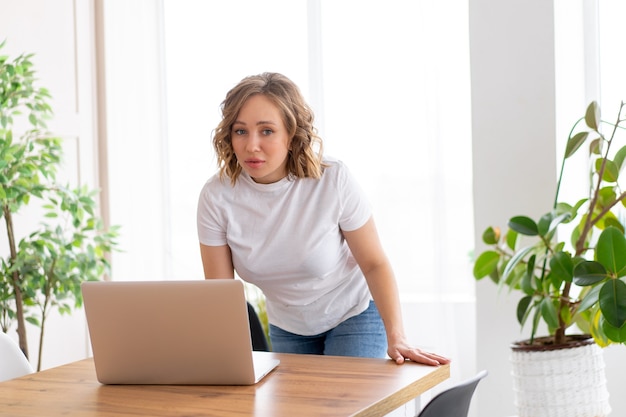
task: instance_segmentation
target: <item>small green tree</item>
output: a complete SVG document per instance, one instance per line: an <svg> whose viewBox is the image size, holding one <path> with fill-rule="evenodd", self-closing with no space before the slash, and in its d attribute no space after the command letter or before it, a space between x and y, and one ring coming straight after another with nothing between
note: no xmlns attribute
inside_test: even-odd
<svg viewBox="0 0 626 417"><path fill-rule="evenodd" d="M46 317L55 308L63 315L82 305L80 283L85 280L98 280L108 273L110 266L107 257L116 244L117 226L106 230L96 214L96 191L80 186L73 188L56 184L56 173L62 162L62 140L46 131L46 122L53 114L48 101L51 97L47 89L35 86L36 80L30 55L23 54L12 60L0 54L0 203L7 233L8 255L0 256L0 326L5 334L16 322L20 348L29 357L25 323L29 322L40 327L39 353L37 370L40 370ZM42 210L42 219L34 231L18 240L14 217L26 206L34 202L37 208ZM17 139L14 133L19 124L27 126ZM0 44L1 51L6 41Z"/></svg>
<svg viewBox="0 0 626 417"><path fill-rule="evenodd" d="M552 209L536 220L524 215L512 216L504 233L499 227L490 226L482 233L483 242L489 246L476 259L473 272L477 280L489 276L500 288L505 287L523 293L516 310L517 319L521 325L530 322L532 326L530 344L534 343L540 322L547 326L549 337L540 339L544 342L562 346L569 340L566 330L575 324L586 334L591 334L598 345L604 347L613 343L626 344L626 220L625 216L626 194L620 175L626 165L626 146L623 135L626 118L626 103L621 103L614 122L602 121L598 104L594 101L588 105L584 116L574 124L566 144ZM586 152L587 163L581 167L590 179L589 188L575 201L568 203L559 199L565 164L579 149ZM558 233L561 226L570 223L570 233Z"/></svg>

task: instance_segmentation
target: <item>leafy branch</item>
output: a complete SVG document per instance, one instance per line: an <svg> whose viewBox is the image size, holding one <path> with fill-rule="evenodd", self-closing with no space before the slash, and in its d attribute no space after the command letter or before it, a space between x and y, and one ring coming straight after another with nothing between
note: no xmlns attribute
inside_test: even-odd
<svg viewBox="0 0 626 417"><path fill-rule="evenodd" d="M11 326L16 322L20 348L29 357L25 323L30 323L40 328L38 370L40 369L46 320L53 309L64 315L83 304L79 284L85 280L98 280L110 272L107 256L116 247L117 227L105 228L97 214L97 191L81 186L73 188L56 183L56 174L62 162L63 152L63 140L46 131L46 121L52 117L51 96L47 89L37 86L31 55L23 55L11 60L6 56L0 56L0 197L1 215L6 227L9 255L0 257L0 325L3 332L8 332ZM26 237L19 238L15 225L15 219L26 206L35 206L36 210L43 211L42 219ZM19 126L26 126L20 134L16 134Z"/></svg>

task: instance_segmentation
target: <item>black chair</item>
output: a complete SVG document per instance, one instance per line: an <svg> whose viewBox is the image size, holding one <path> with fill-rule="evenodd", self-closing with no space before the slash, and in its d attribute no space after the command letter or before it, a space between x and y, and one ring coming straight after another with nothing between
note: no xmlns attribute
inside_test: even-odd
<svg viewBox="0 0 626 417"><path fill-rule="evenodd" d="M426 405L418 415L418 417L467 417L471 400L477 385L488 373L485 369L472 378L461 383L438 394Z"/></svg>
<svg viewBox="0 0 626 417"><path fill-rule="evenodd" d="M256 351L270 351L269 345L266 336L259 318L253 306L248 302L247 304L250 328L253 350Z"/></svg>

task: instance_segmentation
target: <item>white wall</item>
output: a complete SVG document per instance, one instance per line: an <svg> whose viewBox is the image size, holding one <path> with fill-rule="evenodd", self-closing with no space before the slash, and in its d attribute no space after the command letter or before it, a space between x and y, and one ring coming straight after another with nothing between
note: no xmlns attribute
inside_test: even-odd
<svg viewBox="0 0 626 417"><path fill-rule="evenodd" d="M504 225L510 216L523 213L533 216L541 215L551 205L554 189L546 179L556 178L554 137L555 133L555 102L552 15L551 2L543 0L470 0L470 47L472 96L474 205L477 254L483 247L479 236L486 227ZM480 417L514 415L512 386L508 361L509 345L512 341L523 338L514 314L517 299L497 294L495 286L488 279L478 283L476 294L477 322L477 368L489 370L489 375L482 383L476 399ZM549 184L544 189L536 184Z"/></svg>

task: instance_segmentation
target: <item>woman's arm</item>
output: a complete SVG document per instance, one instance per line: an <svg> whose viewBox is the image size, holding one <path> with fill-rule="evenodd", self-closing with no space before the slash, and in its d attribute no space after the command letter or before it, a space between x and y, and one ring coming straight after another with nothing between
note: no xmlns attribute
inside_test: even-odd
<svg viewBox="0 0 626 417"><path fill-rule="evenodd" d="M221 279L234 278L234 269L230 249L228 245L218 246L209 246L200 244L200 249L204 272L205 279Z"/></svg>
<svg viewBox="0 0 626 417"><path fill-rule="evenodd" d="M398 289L393 271L380 242L373 218L370 218L366 224L357 230L343 233L352 253L360 267L363 273L385 326L388 343L388 355L398 363L402 363L406 359L430 365L436 365L450 363L449 359L433 353L423 351L417 348L411 347L407 341L404 332Z"/></svg>

